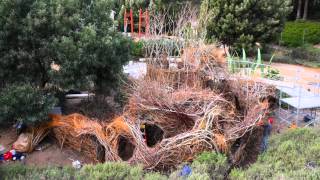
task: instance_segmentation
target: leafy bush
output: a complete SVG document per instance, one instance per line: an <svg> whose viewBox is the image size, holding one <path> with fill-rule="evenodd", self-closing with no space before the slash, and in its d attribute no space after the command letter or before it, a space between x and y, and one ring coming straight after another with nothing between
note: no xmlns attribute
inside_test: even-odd
<svg viewBox="0 0 320 180"><path fill-rule="evenodd" d="M296 21L294 22L286 22L284 30L282 36L282 43L287 46L291 47L295 47L302 46L308 43L313 44L315 44L320 43L320 22L304 21Z"/></svg>
<svg viewBox="0 0 320 180"><path fill-rule="evenodd" d="M270 141L270 145L268 151L260 156L255 164L251 165L248 169L236 169L232 171L231 175L231 179L320 179L320 154L318 153L320 150L320 144L319 146L320 139L319 135L320 131L319 129L313 129L304 129L290 130L284 134L273 136Z"/></svg>
<svg viewBox="0 0 320 180"><path fill-rule="evenodd" d="M45 93L37 88L35 88L30 85L13 85L3 89L0 93L0 123L6 124L10 124L14 123L18 121L25 123L27 125L34 125L40 122L44 121L48 119L48 114L53 108L56 105L57 101L53 96L45 94Z"/></svg>

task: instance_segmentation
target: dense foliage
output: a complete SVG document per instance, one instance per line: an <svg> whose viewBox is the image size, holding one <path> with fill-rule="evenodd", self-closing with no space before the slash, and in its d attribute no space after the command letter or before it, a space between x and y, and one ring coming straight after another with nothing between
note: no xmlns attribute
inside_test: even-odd
<svg viewBox="0 0 320 180"><path fill-rule="evenodd" d="M129 59L130 45L129 41L111 28L113 24L110 18L110 14L112 6L112 1L104 0L95 0L91 1L81 0L57 0L53 1L41 0L29 0L25 1L17 0L2 0L0 4L0 78L2 84L6 84L29 81L38 86L43 87L49 84L52 84L63 87L83 87L83 85L93 85L94 89L104 90L115 86L122 71L122 65L126 63ZM52 69L52 64L57 65L58 68Z"/></svg>
<svg viewBox="0 0 320 180"><path fill-rule="evenodd" d="M261 155L256 163L252 165L247 169L242 170L240 169L233 170L231 174L232 179L320 179L320 156L318 152L320 151L320 139L319 135L320 131L319 129L309 129L305 129L291 130L283 134L272 137L270 142L270 146L267 152Z"/></svg>
<svg viewBox="0 0 320 180"><path fill-rule="evenodd" d="M320 22L304 21L296 21L294 22L287 22L284 29L282 36L282 43L287 46L292 47L296 47L304 45L309 43L310 44L315 44L320 43Z"/></svg>
<svg viewBox="0 0 320 180"><path fill-rule="evenodd" d="M207 35L209 39L215 38L219 41L225 44L233 47L239 49L243 48L247 49L252 47L257 42L261 43L268 42L276 38L281 32L288 14L291 10L293 8L290 6L291 0L270 0L266 1L246 0L224 1L226 0L204 0L201 5L201 16L208 16L208 22L206 23Z"/></svg>
<svg viewBox="0 0 320 180"><path fill-rule="evenodd" d="M48 119L48 114L53 108L57 103L56 99L48 94L46 94L40 90L29 85L13 85L6 88L0 92L0 124L12 124L16 122L22 122L28 125L34 125L40 122L44 121Z"/></svg>

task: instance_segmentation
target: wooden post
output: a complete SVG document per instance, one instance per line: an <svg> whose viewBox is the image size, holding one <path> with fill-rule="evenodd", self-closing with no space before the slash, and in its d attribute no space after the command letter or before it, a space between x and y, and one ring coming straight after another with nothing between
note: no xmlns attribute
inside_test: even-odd
<svg viewBox="0 0 320 180"><path fill-rule="evenodd" d="M143 13L142 15L142 10L140 7L139 14L139 39L141 37L141 33L142 23L142 19Z"/></svg>
<svg viewBox="0 0 320 180"><path fill-rule="evenodd" d="M134 28L133 17L133 13L132 9L130 9L130 13L131 23L131 30L132 36L134 32Z"/></svg>
<svg viewBox="0 0 320 180"><path fill-rule="evenodd" d="M127 30L127 24L128 26L127 17L127 12L125 9L124 14L124 31L126 34Z"/></svg>
<svg viewBox="0 0 320 180"><path fill-rule="evenodd" d="M145 32L147 36L149 35L150 31L150 21L149 14L148 10L146 10L145 15L145 23L146 21L145 28Z"/></svg>

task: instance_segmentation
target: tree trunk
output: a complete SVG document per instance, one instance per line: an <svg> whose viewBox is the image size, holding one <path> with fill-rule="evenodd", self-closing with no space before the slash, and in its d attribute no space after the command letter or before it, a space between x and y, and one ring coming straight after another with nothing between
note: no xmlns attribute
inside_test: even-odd
<svg viewBox="0 0 320 180"><path fill-rule="evenodd" d="M301 12L302 4L302 0L298 0L297 12L296 19L300 19L301 17Z"/></svg>
<svg viewBox="0 0 320 180"><path fill-rule="evenodd" d="M309 7L308 3L309 5L309 0L305 0L304 9L303 19L306 20L307 20L308 12L308 5Z"/></svg>

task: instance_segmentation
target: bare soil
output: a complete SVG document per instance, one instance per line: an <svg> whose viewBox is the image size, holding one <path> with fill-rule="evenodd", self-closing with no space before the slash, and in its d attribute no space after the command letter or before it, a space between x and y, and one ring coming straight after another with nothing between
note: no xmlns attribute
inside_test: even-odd
<svg viewBox="0 0 320 180"><path fill-rule="evenodd" d="M11 162L0 163L0 166L6 165L12 163L22 163L28 166L35 166L39 167L50 166L72 166L72 161L75 160L79 160L81 163L86 164L90 164L94 162L86 158L83 154L79 153L67 148L60 148L52 138L49 138L46 143L50 146L41 151L34 151L31 153L27 154L26 159L21 162L15 162L11 161ZM10 149L17 138L17 134L13 128L8 128L6 129L0 129L0 144L1 144L7 149L5 150L10 150Z"/></svg>
<svg viewBox="0 0 320 180"><path fill-rule="evenodd" d="M293 85L300 85L304 87L305 89L310 91L316 94L320 94L320 85L319 87L320 79L320 68L315 68L307 67L299 65L286 64L278 63L274 63L273 62L272 67L280 71L280 76L284 77L284 81L288 82Z"/></svg>
<svg viewBox="0 0 320 180"><path fill-rule="evenodd" d="M318 44L313 46L316 48L319 48L320 50L320 44Z"/></svg>
<svg viewBox="0 0 320 180"><path fill-rule="evenodd" d="M279 70L281 75L294 78L299 74L299 78L302 80L310 82L316 82L320 80L320 78L316 76L318 75L319 77L320 73L320 68L314 68L306 67L299 65L295 65L279 63L273 63L272 66L273 67Z"/></svg>

